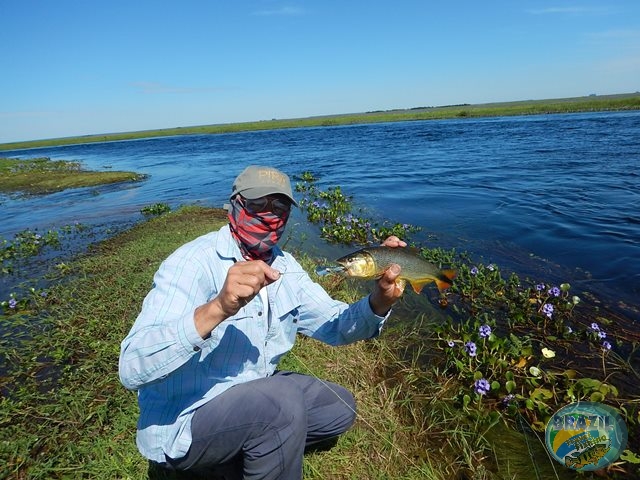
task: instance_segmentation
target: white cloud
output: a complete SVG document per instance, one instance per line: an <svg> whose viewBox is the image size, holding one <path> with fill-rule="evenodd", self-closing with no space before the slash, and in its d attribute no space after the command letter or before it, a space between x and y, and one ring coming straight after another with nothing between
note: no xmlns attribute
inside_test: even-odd
<svg viewBox="0 0 640 480"><path fill-rule="evenodd" d="M204 87L181 87L168 85L156 82L132 82L130 85L137 89L140 93L147 94L188 94L212 92L223 90L222 88Z"/></svg>
<svg viewBox="0 0 640 480"><path fill-rule="evenodd" d="M565 14L572 15L601 15L614 13L612 9L606 6L600 7L573 6L569 7L566 7L550 7L538 9L532 9L526 10L527 13L535 15Z"/></svg>
<svg viewBox="0 0 640 480"><path fill-rule="evenodd" d="M302 15L305 13L303 9L298 7L288 6L284 6L276 9L266 10L261 10L253 12L253 15L262 16L297 16Z"/></svg>
<svg viewBox="0 0 640 480"><path fill-rule="evenodd" d="M614 30L609 30L593 33L589 35L593 38L602 39L611 39L634 40L640 40L640 30L626 29L616 29Z"/></svg>

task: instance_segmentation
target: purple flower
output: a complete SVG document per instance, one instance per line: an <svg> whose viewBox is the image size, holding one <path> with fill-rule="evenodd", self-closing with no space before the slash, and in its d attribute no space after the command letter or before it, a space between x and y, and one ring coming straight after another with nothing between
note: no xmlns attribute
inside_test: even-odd
<svg viewBox="0 0 640 480"><path fill-rule="evenodd" d="M495 266L494 264L490 264L487 266L488 270L493 271L495 270Z"/></svg>
<svg viewBox="0 0 640 480"><path fill-rule="evenodd" d="M516 398L514 394L507 394L502 400L502 404L506 406L508 405Z"/></svg>
<svg viewBox="0 0 640 480"><path fill-rule="evenodd" d="M465 343L465 349L469 356L476 356L476 352L477 348L475 343L470 341L469 341Z"/></svg>
<svg viewBox="0 0 640 480"><path fill-rule="evenodd" d="M546 288L544 284L537 284L535 288L536 288L537 291L542 291Z"/></svg>
<svg viewBox="0 0 640 480"><path fill-rule="evenodd" d="M605 331L599 331L597 334L600 339L603 339L607 337L607 335Z"/></svg>
<svg viewBox="0 0 640 480"><path fill-rule="evenodd" d="M11 298L8 303L10 309L15 309L17 305L17 302L15 298Z"/></svg>
<svg viewBox="0 0 640 480"><path fill-rule="evenodd" d="M455 342L452 340L448 340L447 344L448 344L449 347L453 347L455 346Z"/></svg>
<svg viewBox="0 0 640 480"><path fill-rule="evenodd" d="M548 317L551 318L554 311L554 309L553 305L549 304L544 304L542 309L543 313Z"/></svg>
<svg viewBox="0 0 640 480"><path fill-rule="evenodd" d="M472 267L470 271L471 275L477 275L479 271L477 267L473 266L475 267Z"/></svg>
<svg viewBox="0 0 640 480"><path fill-rule="evenodd" d="M554 287L548 290L548 292L549 295L556 297L560 296L561 292L559 288L558 287Z"/></svg>
<svg viewBox="0 0 640 480"><path fill-rule="evenodd" d="M613 347L612 346L609 342L605 340L605 341L602 342L602 347L607 350L609 350Z"/></svg>
<svg viewBox="0 0 640 480"><path fill-rule="evenodd" d="M600 327L597 322L593 322L592 324L591 322L590 329L595 332L596 332L600 331Z"/></svg>
<svg viewBox="0 0 640 480"><path fill-rule="evenodd" d="M475 389L475 392L480 395L484 395L490 391L491 387L489 383L486 379L482 378L480 379L475 381L474 385Z"/></svg>
<svg viewBox="0 0 640 480"><path fill-rule="evenodd" d="M485 338L491 335L491 327L488 325L483 325L479 327L479 335L484 338Z"/></svg>

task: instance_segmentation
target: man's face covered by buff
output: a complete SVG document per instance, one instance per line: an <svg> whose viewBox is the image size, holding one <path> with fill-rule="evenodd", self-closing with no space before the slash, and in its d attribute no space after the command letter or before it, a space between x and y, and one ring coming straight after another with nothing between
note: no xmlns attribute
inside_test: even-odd
<svg viewBox="0 0 640 480"><path fill-rule="evenodd" d="M230 199L231 206L229 213L230 229L240 248L245 259L250 260L262 260L268 263L272 262L272 249L278 242L285 228L290 212L289 207L276 213L272 212L273 208L264 210L264 211L250 208L253 201L245 199L240 195L236 195Z"/></svg>

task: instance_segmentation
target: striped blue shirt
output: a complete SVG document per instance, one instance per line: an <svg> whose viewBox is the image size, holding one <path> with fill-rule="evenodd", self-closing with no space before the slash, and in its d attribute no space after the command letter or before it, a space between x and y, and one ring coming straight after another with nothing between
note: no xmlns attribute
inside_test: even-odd
<svg viewBox="0 0 640 480"><path fill-rule="evenodd" d="M386 319L373 314L367 297L351 305L334 300L308 276L292 256L278 249L272 267L283 273L277 281L266 287L269 308L264 307L259 294L234 316L219 324L207 339L202 339L195 329L194 310L215 297L223 285L229 268L241 254L226 225L221 230L204 235L180 247L163 262L154 276L153 287L144 300L141 311L128 335L122 342L119 366L120 380L126 388L137 391L140 410L137 437L138 448L145 457L156 462L166 462L165 454L172 458L179 458L185 455L191 444L191 418L197 408L234 385L273 374L281 357L291 349L298 332L332 345L341 345L376 336Z"/></svg>

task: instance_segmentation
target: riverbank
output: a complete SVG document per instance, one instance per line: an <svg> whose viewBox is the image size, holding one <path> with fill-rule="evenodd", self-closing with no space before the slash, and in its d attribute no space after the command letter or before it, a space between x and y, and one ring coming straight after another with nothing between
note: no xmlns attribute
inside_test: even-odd
<svg viewBox="0 0 640 480"><path fill-rule="evenodd" d="M26 159L6 158L0 158L0 193L46 194L65 190L71 188L90 187L128 181L130 182L143 180L145 176L133 172L119 171L105 171L101 172L84 170L79 162L74 162L62 160L52 161L47 157Z"/></svg>
<svg viewBox="0 0 640 480"><path fill-rule="evenodd" d="M275 119L250 122L181 127L130 132L111 133L7 143L0 144L0 151L89 143L115 141L178 135L215 134L249 131L292 128L332 126L388 122L460 118L470 118L504 116L607 111L636 110L640 109L640 92L625 94L577 97L559 99L535 100L482 104L469 104L366 112L362 113L332 115L293 119Z"/></svg>
<svg viewBox="0 0 640 480"><path fill-rule="evenodd" d="M18 347L11 338L0 338L4 374L0 405L0 478L158 478L135 448L136 396L121 386L116 375L120 344L133 322L160 262L180 245L227 222L224 210L189 207L151 219L92 248L91 254L68 264L45 295L37 295L28 308L2 317L3 325L20 326L34 339ZM501 410L497 401L473 394L464 373L446 366L442 359L451 357L439 338L443 331L442 314L426 297L407 292L380 338L336 349L302 338L280 366L347 385L357 399L360 411L356 425L331 450L307 454L304 466L306 479L346 478L369 479L429 479L574 478L572 472L550 460L531 420L546 398L546 384L553 375L551 365L542 367L544 378L518 373L518 366L509 366L511 382L517 383L523 414L513 404ZM361 296L360 285L330 276L319 278L311 273L333 296L349 302ZM480 277L464 272L459 289L478 288ZM300 253L299 258L306 271L314 272L316 261ZM509 364L510 357L493 348L493 355ZM604 353L601 360L610 371L617 368ZM589 389L573 388L576 396L594 395ZM560 377L552 388L561 396ZM579 478L597 478L588 472ZM519 333L521 340L526 343L527 334ZM479 342L478 357L484 356ZM532 401L532 411L524 402ZM612 476L614 471L598 473Z"/></svg>

